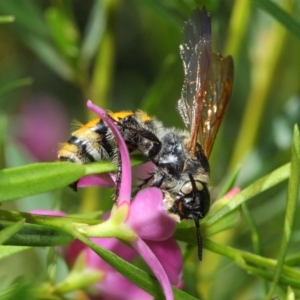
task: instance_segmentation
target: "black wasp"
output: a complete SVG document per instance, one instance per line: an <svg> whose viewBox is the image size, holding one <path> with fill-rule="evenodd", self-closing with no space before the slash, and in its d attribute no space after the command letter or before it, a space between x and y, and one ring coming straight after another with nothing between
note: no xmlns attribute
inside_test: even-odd
<svg viewBox="0 0 300 300"><path fill-rule="evenodd" d="M169 214L173 215L177 220L186 219L194 220L197 231L199 260L202 260L202 243L199 220L207 214L210 206L210 195L208 187L210 171L208 160L217 133L231 94L233 82L233 61L231 56L224 57L212 52L211 37L211 23L210 16L203 7L193 11L183 30L184 39L180 47L180 52L184 68L184 81L180 98L177 107L187 130L179 130L172 128L166 128L157 120L140 111L136 112L126 111L127 112L108 113L118 126L130 151L138 150L148 157L156 167L155 172L141 184L140 188L149 187L158 187L164 192L164 205ZM68 142L62 145L58 153L59 160L80 163L86 163L113 158L116 152L116 145L110 130L104 122L98 118L82 126L74 132Z"/></svg>

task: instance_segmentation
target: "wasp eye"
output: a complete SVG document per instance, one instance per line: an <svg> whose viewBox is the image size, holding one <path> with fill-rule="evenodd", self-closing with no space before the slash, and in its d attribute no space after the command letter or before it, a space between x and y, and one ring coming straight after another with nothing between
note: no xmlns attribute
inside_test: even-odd
<svg viewBox="0 0 300 300"><path fill-rule="evenodd" d="M196 187L198 191L200 191L204 189L203 184L199 181L195 181Z"/></svg>
<svg viewBox="0 0 300 300"><path fill-rule="evenodd" d="M193 192L194 190L193 185L191 181L189 181L185 183L181 188L181 192L186 195L187 195ZM199 181L194 181L195 187L197 191L200 191L204 189L203 184Z"/></svg>
<svg viewBox="0 0 300 300"><path fill-rule="evenodd" d="M185 183L181 188L181 192L186 195L190 194L193 190L193 187L191 182L189 181Z"/></svg>

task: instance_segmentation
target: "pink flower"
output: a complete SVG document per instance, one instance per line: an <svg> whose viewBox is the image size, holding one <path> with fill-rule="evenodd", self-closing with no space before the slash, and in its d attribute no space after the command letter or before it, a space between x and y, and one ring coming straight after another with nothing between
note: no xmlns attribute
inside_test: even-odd
<svg viewBox="0 0 300 300"><path fill-rule="evenodd" d="M105 300L149 300L154 298L135 285L116 271L92 250L84 244L78 240L76 240L64 248L63 254L68 264L72 269L81 255L83 256L84 262L84 272L81 272L83 276L87 276L87 274L97 271L101 274L100 279L97 283L92 286L96 293L90 299ZM131 262L134 260L138 253L133 249L114 238L91 238L91 240L99 246L104 248L113 252L126 261ZM42 215L61 216L67 215L64 212L47 210L35 210L30 213Z"/></svg>
<svg viewBox="0 0 300 300"><path fill-rule="evenodd" d="M98 225L90 226L83 226L79 224L77 228L80 232L91 237L116 237L129 242L145 261L159 281L164 291L167 300L173 299L173 294L171 284L176 285L180 282L183 261L181 252L177 243L172 237L176 227L176 223L165 211L163 207L163 194L161 190L157 188L146 188L137 193L137 194L131 202L131 168L128 150L124 141L114 121L108 117L105 111L88 101L87 106L101 118L105 121L115 136L116 141L118 145L121 157L122 173L122 177L119 190L119 196L108 220ZM84 179L84 186L89 185L89 179L92 186L95 181L91 175L88 179ZM78 187L82 186L82 182L79 180Z"/></svg>
<svg viewBox="0 0 300 300"><path fill-rule="evenodd" d="M94 289L101 295L101 300L122 300L147 300L154 299L150 295L135 285L116 271L109 265L99 257L96 253L79 241L77 240L70 245L65 256L67 261L71 266L75 263L80 253L84 256L86 272L89 270L97 270L103 273L102 279L94 285ZM131 262L136 257L137 253L135 250L123 244L115 238L91 238L92 241L98 245L113 252L125 260ZM95 295L92 299L99 299L99 297Z"/></svg>
<svg viewBox="0 0 300 300"><path fill-rule="evenodd" d="M120 152L122 168L122 176L119 189L119 195L108 219L100 224L92 226L84 224L76 224L75 228L80 232L88 236L97 244L115 253L125 260L131 262L138 254L143 258L159 281L164 291L167 300L174 299L171 285L178 286L181 282L183 260L179 246L172 236L176 228L176 223L166 212L163 206L163 194L161 190L155 187L142 189L131 201L132 190L131 166L127 147L114 121L108 117L105 111L94 105L89 100L88 107L107 123L114 135ZM106 297L102 299L151 299L150 296L118 273L89 248L80 242L75 240L67 249L66 258L69 264L74 265L81 253L84 257L86 270L98 270L103 276L96 285L96 290ZM111 186L115 179L115 174L106 174L99 176L86 176L79 181L78 187L94 185ZM126 241L132 245L133 249L121 243L118 238ZM119 286L123 287L116 290L114 286Z"/></svg>
<svg viewBox="0 0 300 300"><path fill-rule="evenodd" d="M67 114L64 108L56 98L47 95L32 98L21 108L20 115L20 120L15 131L19 141L27 148L34 157L40 161L53 161L56 157L56 149L52 146L57 144L59 141L64 140L68 133L69 121Z"/></svg>

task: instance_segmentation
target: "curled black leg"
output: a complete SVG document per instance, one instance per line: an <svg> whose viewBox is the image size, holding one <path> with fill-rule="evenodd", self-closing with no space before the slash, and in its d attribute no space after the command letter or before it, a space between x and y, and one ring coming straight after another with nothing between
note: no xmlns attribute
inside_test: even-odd
<svg viewBox="0 0 300 300"><path fill-rule="evenodd" d="M154 182L152 182L154 183L150 186L160 188L161 187L164 180L166 176L167 175L163 174L160 179Z"/></svg>
<svg viewBox="0 0 300 300"><path fill-rule="evenodd" d="M140 123L131 116L123 119L120 121L113 120L118 126L118 127L128 147L129 151L133 151L137 149L142 153L151 159L156 156L159 152L161 148L161 142L154 133L149 130L144 128Z"/></svg>

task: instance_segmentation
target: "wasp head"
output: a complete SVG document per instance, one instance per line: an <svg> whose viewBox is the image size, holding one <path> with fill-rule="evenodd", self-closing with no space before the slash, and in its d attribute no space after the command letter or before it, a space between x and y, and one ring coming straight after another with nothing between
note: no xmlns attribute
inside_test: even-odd
<svg viewBox="0 0 300 300"><path fill-rule="evenodd" d="M204 217L207 213L209 209L210 203L210 196L208 188L206 183L194 179L194 177L190 174L188 174L189 180L184 183L181 188L177 196L173 206L168 212L174 213L179 215L181 219L190 219L194 220L196 226L198 245L198 254L199 260L202 260L202 239L201 237L199 220Z"/></svg>

